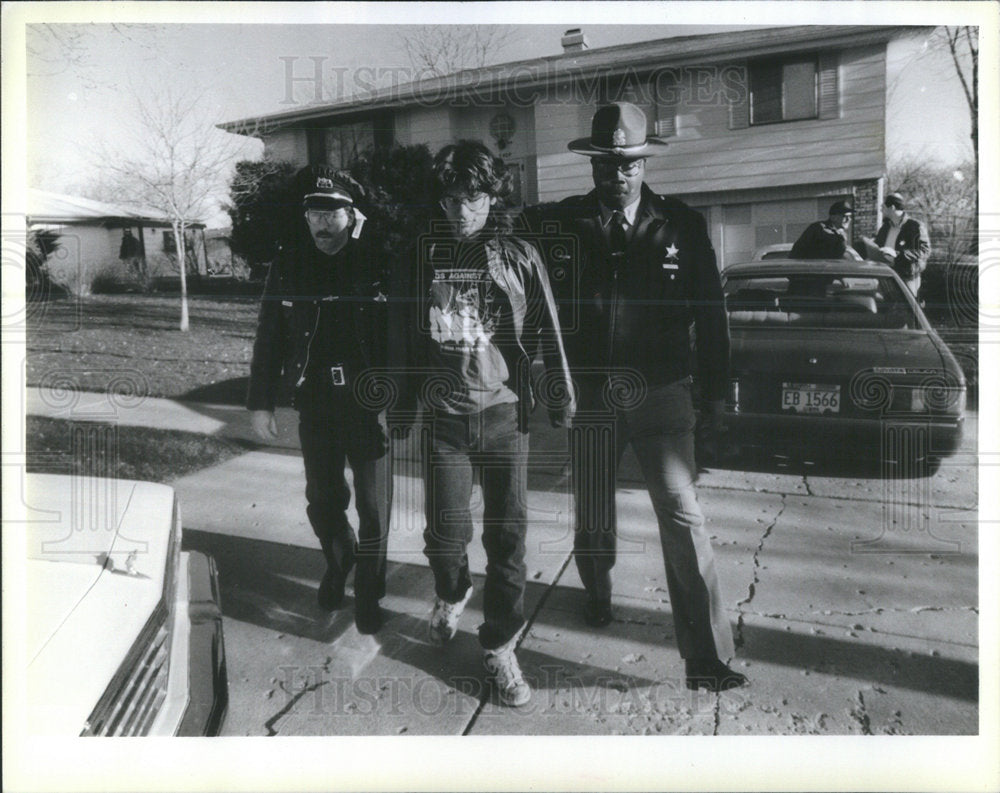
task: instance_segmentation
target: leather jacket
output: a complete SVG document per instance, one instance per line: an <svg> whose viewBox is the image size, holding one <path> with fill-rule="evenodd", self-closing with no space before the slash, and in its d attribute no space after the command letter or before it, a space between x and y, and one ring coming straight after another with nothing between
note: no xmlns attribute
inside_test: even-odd
<svg viewBox="0 0 1000 793"><path fill-rule="evenodd" d="M507 384L518 396L520 429L527 431L529 416L538 400L546 406L551 422L557 426L568 426L575 412L576 402L560 331L555 303L545 268L538 252L533 246L514 236L498 233L483 238L489 275L509 300L511 313L504 313L494 338L512 380ZM404 302L394 297L392 314L390 355L398 362L394 370L405 372L404 382L401 386L403 410L413 410L418 398L441 383L431 362L427 324L428 300L434 273L435 248L442 243L423 240L409 255L401 270L402 285L392 289L394 296L406 295ZM539 350L546 370L536 383L531 382L531 362Z"/></svg>
<svg viewBox="0 0 1000 793"><path fill-rule="evenodd" d="M904 215L894 246L896 253L895 259L891 266L904 281L912 280L921 274L926 267L930 252L930 239L926 227L922 222ZM875 242L880 247L885 245L892 224L887 218L876 233Z"/></svg>
<svg viewBox="0 0 1000 793"><path fill-rule="evenodd" d="M524 218L545 258L557 300L567 354L573 374L606 376L620 370L637 372L647 386L665 385L696 374L703 400L722 400L728 392L730 339L719 270L703 216L675 198L657 196L644 183L632 235L621 258L612 257L596 193L570 197L553 206L528 210ZM692 326L696 340L694 354L691 342Z"/></svg>
<svg viewBox="0 0 1000 793"><path fill-rule="evenodd" d="M342 342L345 349L336 351L345 361L344 388L350 390L365 371L385 367L387 358L387 298L386 277L379 261L362 241L351 238L343 250L348 270L339 280L338 294L332 294L319 260L321 255L312 243L281 250L269 270L260 307L256 339L254 345L246 406L251 410L272 410L304 384L319 325L321 305L336 312L342 328L347 328Z"/></svg>

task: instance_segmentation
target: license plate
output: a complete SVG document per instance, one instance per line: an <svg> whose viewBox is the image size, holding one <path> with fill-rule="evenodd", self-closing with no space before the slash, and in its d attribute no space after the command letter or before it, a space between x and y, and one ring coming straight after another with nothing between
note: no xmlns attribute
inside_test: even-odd
<svg viewBox="0 0 1000 793"><path fill-rule="evenodd" d="M817 414L826 413L839 413L840 405L840 385L811 384L807 383L782 383L782 409L803 413Z"/></svg>

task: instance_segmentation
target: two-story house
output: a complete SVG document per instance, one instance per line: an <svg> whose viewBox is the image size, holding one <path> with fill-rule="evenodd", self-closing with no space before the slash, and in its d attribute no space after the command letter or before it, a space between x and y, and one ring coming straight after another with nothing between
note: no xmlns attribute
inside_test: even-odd
<svg viewBox="0 0 1000 793"><path fill-rule="evenodd" d="M653 189L682 198L705 214L722 265L747 259L758 246L794 241L807 224L826 216L829 204L840 197L855 202L854 234L873 235L879 222L886 168L887 45L895 37L914 30L898 26L800 26L682 37L589 50L579 29L566 31L561 55L515 62L363 92L330 104L314 104L279 113L220 124L223 130L262 137L268 157L302 164L325 161L344 167L359 150L382 143L427 144L432 151L457 138L478 138L490 144L514 169L520 201L530 204L555 200L592 189L588 159L568 152L566 142L588 134L592 113L601 102L625 99L643 107L650 131L671 143L667 154L647 162L647 180Z"/></svg>

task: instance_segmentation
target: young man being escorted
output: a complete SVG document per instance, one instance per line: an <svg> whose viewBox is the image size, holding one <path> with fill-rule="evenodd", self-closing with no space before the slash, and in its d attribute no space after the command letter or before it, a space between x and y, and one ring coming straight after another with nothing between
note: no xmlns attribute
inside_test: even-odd
<svg viewBox="0 0 1000 793"><path fill-rule="evenodd" d="M573 413L572 389L547 274L536 248L507 232L497 205L510 192L510 178L502 161L477 141L461 141L443 148L434 159L433 196L441 209L430 233L418 240L408 271L416 299L404 338L410 340L411 393L419 390L429 411L430 451L425 470L426 525L424 546L435 580L436 597L428 626L429 640L442 645L454 638L460 617L473 592L466 548L474 533L470 508L474 466L480 469L484 503L483 538L487 561L479 637L486 667L494 681L502 704L523 706L532 695L514 653L524 622L528 417L535 401L528 368L540 346L546 369L549 417L555 426L567 426Z"/></svg>

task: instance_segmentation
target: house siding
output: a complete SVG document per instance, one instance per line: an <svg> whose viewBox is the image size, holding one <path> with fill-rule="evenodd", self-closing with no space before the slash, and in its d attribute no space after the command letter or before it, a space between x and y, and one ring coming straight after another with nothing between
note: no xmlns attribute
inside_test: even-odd
<svg viewBox="0 0 1000 793"><path fill-rule="evenodd" d="M852 39L849 45L818 44L762 50L754 55L813 53L817 54L818 118L759 125L748 124L747 59L727 60L723 52L701 60L665 61L662 67L647 59L639 69L628 69L628 55L623 55L624 74L616 64L607 77L586 76L571 84L566 78L540 92L533 103L510 101L481 106L472 101L396 108L394 112L396 141L406 145L426 144L433 152L460 137L484 140L518 171L522 197L529 203L554 201L593 189L589 159L567 151L569 141L589 135L591 119L599 103L616 100L635 101L647 114L650 134L660 119L669 133L667 154L647 160L646 181L658 192L680 196L704 213L723 265L748 257L757 245L792 241L806 224L824 216L831 200L848 197L856 202L855 234L872 234L886 166L886 42ZM301 130L282 130L268 145L269 151L281 152L294 162L306 162L305 137ZM508 146L499 150L490 133L490 121L501 112L513 117L517 129ZM665 74L676 98L671 101L650 92L647 74ZM666 73L676 68L682 79L674 86Z"/></svg>
<svg viewBox="0 0 1000 793"><path fill-rule="evenodd" d="M301 128L292 127L278 130L264 137L265 147L265 156L275 161L285 161L301 165L308 164L308 155L306 137L306 131Z"/></svg>

